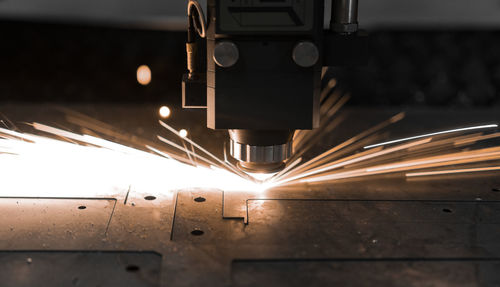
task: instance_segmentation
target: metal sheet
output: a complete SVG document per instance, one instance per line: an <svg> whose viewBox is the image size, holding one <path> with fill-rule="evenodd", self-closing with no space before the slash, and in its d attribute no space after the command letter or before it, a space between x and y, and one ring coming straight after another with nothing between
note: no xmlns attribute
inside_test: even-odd
<svg viewBox="0 0 500 287"><path fill-rule="evenodd" d="M326 200L253 200L248 203L249 213L249 224L245 230L247 237L252 239L252 243L266 245L272 252L272 257L301 258L337 258L341 257L356 258L379 257L420 257L424 258L447 257L453 258L466 257L490 257L500 253L500 202L419 201L360 201Z"/></svg>
<svg viewBox="0 0 500 287"><path fill-rule="evenodd" d="M87 246L92 242L98 242L104 238L116 201L112 199L75 199L53 198L0 198L0 210L2 210L2 219L0 223L0 248L5 249L12 247L18 249L35 249L39 248L66 249L73 248L77 246Z"/></svg>
<svg viewBox="0 0 500 287"><path fill-rule="evenodd" d="M152 286L159 286L161 263L161 255L151 252L49 252L26 251L10 252L0 252L0 270L1 286L8 287L39 286Z"/></svg>
<svg viewBox="0 0 500 287"><path fill-rule="evenodd" d="M234 261L232 267L232 286L376 286L496 286L500 285L500 279L496 274L500 267L500 260L452 260L443 259L439 260L381 260L353 261L345 260L309 261Z"/></svg>

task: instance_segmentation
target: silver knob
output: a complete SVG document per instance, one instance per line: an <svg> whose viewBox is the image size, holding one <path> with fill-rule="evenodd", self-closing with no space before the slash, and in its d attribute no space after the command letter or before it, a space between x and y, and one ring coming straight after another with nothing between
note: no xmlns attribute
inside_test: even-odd
<svg viewBox="0 0 500 287"><path fill-rule="evenodd" d="M233 66L238 61L239 57L239 51L237 47L233 42L227 41L223 41L215 44L214 50L213 59L217 65L221 67L226 68Z"/></svg>
<svg viewBox="0 0 500 287"><path fill-rule="evenodd" d="M317 47L314 43L307 41L303 41L305 42L300 42L294 47L292 57L294 61L298 66L306 68L314 66L318 62L319 58L319 51Z"/></svg>

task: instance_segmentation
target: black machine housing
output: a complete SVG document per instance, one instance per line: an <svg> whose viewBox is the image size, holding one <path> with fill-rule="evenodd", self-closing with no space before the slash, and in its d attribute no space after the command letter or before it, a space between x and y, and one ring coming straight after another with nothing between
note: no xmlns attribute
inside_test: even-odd
<svg viewBox="0 0 500 287"><path fill-rule="evenodd" d="M270 141L269 134L273 131L282 136L271 137L275 144L283 144L290 140L294 131L298 129L313 129L319 126L319 118L321 75L322 67L358 62L363 53L360 33L340 34L324 29L324 0L208 0L207 7L206 48L206 67L201 68L207 73L198 75L193 79L183 76L183 107L207 107L207 126L212 129L239 130L230 134L245 140L247 145L268 145ZM313 43L317 48L319 55L318 61L314 65L306 67L298 65L293 57L294 49L298 44L304 42ZM217 44L228 41L236 46L239 56L234 65L227 67L219 66L214 59L214 50ZM199 96L204 86L206 86L206 95ZM206 77L206 85L200 84Z"/></svg>
<svg viewBox="0 0 500 287"><path fill-rule="evenodd" d="M321 72L322 64L319 60L314 67L306 68L298 66L292 59L293 48L300 41L310 41L322 48L323 40L323 1L300 0L296 1L252 1L208 0L207 50L207 124L209 128L218 129L284 130L293 129L311 129L319 126L319 96L321 84ZM238 48L240 56L235 65L228 68L218 67L213 58L213 50L217 42L231 40Z"/></svg>

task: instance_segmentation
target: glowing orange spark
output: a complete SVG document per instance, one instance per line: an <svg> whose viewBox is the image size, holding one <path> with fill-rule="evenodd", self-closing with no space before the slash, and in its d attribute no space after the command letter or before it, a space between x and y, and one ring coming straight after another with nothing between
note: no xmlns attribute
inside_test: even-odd
<svg viewBox="0 0 500 287"><path fill-rule="evenodd" d="M180 137L185 138L188 134L187 130L183 129L182 128L179 132Z"/></svg>
<svg viewBox="0 0 500 287"><path fill-rule="evenodd" d="M160 107L159 111L159 115L163 118L167 118L171 115L171 111L168 106L163 106L161 107Z"/></svg>
<svg viewBox="0 0 500 287"><path fill-rule="evenodd" d="M152 76L152 74L150 68L146 65L142 65L138 67L136 74L137 80L139 84L143 85L147 85L151 82Z"/></svg>

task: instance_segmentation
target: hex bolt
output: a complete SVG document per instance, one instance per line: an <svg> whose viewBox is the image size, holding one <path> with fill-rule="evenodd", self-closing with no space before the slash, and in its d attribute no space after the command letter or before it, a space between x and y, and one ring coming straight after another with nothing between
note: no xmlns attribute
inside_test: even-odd
<svg viewBox="0 0 500 287"><path fill-rule="evenodd" d="M317 47L314 43L308 41L300 42L294 47L292 57L294 61L298 66L306 68L314 66L318 62L319 58L319 51Z"/></svg>

